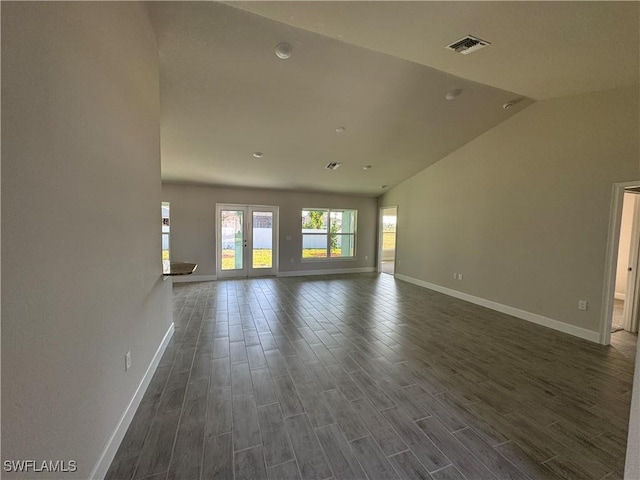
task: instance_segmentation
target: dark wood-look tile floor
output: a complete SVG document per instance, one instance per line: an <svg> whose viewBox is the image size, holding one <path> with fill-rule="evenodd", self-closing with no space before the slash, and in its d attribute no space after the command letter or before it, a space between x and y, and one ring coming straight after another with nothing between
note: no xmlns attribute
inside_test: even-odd
<svg viewBox="0 0 640 480"><path fill-rule="evenodd" d="M527 479L617 479L623 475L636 337L624 331L612 335L612 346L604 347L396 280L388 275L366 274L302 278L269 278L174 285L175 332L108 473L107 479L204 479Z"/></svg>

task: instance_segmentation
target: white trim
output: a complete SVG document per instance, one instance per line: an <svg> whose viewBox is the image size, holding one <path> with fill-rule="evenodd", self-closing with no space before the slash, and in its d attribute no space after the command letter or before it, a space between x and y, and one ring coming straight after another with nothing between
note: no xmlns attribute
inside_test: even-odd
<svg viewBox="0 0 640 480"><path fill-rule="evenodd" d="M326 275L341 274L358 273L369 273L375 271L375 267L360 267L356 268L333 269L315 270L302 270L294 271L278 272L277 277L290 277L305 276Z"/></svg>
<svg viewBox="0 0 640 480"><path fill-rule="evenodd" d="M620 300L624 301L626 296L625 293L615 292L614 298L618 300Z"/></svg>
<svg viewBox="0 0 640 480"><path fill-rule="evenodd" d="M195 275L192 274L188 275L183 275L171 276L172 282L176 283L203 282L216 281L218 276L214 275Z"/></svg>
<svg viewBox="0 0 640 480"><path fill-rule="evenodd" d="M594 342L599 342L599 333L533 313L461 292L444 287L400 274L395 274L395 278L463 300L540 325L587 340Z"/></svg>
<svg viewBox="0 0 640 480"><path fill-rule="evenodd" d="M128 429L136 411L163 355L169 342L173 335L175 328L173 321L164 336L136 390L133 396L110 437L97 462L93 468L89 476L90 479L104 479L119 447Z"/></svg>

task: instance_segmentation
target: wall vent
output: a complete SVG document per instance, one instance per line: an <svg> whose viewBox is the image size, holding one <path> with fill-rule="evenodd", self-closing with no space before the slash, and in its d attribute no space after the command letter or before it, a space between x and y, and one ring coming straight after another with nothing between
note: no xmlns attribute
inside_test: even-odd
<svg viewBox="0 0 640 480"><path fill-rule="evenodd" d="M330 162L324 167L327 169L331 170L335 170L339 168L342 164L343 163L335 162Z"/></svg>
<svg viewBox="0 0 640 480"><path fill-rule="evenodd" d="M468 35L444 48L466 55L476 51L490 44L490 42Z"/></svg>

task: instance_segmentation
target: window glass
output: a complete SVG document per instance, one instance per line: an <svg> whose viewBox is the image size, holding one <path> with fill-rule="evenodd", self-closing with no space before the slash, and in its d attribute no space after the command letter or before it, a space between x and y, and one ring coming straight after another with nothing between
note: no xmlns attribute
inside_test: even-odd
<svg viewBox="0 0 640 480"><path fill-rule="evenodd" d="M315 208L302 210L302 236L303 240L302 251L302 259L355 258L356 210Z"/></svg>
<svg viewBox="0 0 640 480"><path fill-rule="evenodd" d="M326 235L317 235L303 234L303 241L302 258L327 258L327 239Z"/></svg>
<svg viewBox="0 0 640 480"><path fill-rule="evenodd" d="M305 229L315 231L312 233L326 233L328 214L328 210L302 210L302 225L303 233Z"/></svg>
<svg viewBox="0 0 640 480"><path fill-rule="evenodd" d="M253 228L252 231L252 244L253 248L252 263L252 268L256 269L260 268L269 269L273 268L273 212L266 212L254 211L252 215Z"/></svg>

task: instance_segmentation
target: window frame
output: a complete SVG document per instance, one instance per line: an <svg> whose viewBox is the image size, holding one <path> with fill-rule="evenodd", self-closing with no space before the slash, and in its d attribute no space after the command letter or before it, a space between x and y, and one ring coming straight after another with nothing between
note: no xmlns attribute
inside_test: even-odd
<svg viewBox="0 0 640 480"><path fill-rule="evenodd" d="M357 235L358 209L352 208L303 207L301 211L301 262L304 263L342 261L352 261L357 259ZM326 213L327 223L326 231L316 233L307 231L302 227L302 220L304 217L304 212L309 212L316 211ZM336 212L353 212L353 225L352 232L346 233L331 233L331 215ZM326 241L326 256L322 257L305 257L304 239L306 235L311 236L325 237ZM351 237L353 248L353 255L349 256L332 256L331 247L331 236Z"/></svg>

